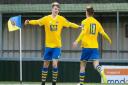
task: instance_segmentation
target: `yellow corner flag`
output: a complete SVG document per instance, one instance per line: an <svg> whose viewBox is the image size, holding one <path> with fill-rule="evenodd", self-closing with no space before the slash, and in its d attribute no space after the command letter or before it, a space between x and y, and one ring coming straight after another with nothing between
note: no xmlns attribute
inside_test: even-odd
<svg viewBox="0 0 128 85"><path fill-rule="evenodd" d="M21 15L13 17L11 17L8 21L8 29L9 31L13 31L21 29Z"/></svg>

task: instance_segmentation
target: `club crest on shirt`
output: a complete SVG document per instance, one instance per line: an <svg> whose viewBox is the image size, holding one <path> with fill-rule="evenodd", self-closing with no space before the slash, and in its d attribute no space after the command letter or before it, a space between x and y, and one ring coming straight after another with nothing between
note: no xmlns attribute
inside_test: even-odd
<svg viewBox="0 0 128 85"><path fill-rule="evenodd" d="M53 22L55 21L51 21L50 24L50 30L53 31L57 31L58 23L60 22L57 21Z"/></svg>

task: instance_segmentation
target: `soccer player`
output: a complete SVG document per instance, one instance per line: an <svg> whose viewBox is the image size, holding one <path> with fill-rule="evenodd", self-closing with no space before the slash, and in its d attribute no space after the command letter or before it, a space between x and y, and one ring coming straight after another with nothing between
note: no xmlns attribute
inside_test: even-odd
<svg viewBox="0 0 128 85"><path fill-rule="evenodd" d="M111 45L111 39L109 37L104 31L100 23L101 22L99 22L93 17L94 13L93 7L89 6L87 6L86 11L86 19L83 20L81 26L82 24L82 30L78 38L77 38L73 44L73 47L76 47L79 41L81 41L82 52L80 62L80 75L79 73L80 80L80 84L78 85L83 85L84 83L84 78L86 77L86 73L85 70L87 61L93 61L93 65L94 67L100 74L103 79L104 83L107 83L106 76L104 74L104 70L102 70L102 68L99 64L99 60L98 62L99 56L98 43L97 39L98 35L98 33L102 34L109 42Z"/></svg>
<svg viewBox="0 0 128 85"><path fill-rule="evenodd" d="M79 28L79 25L75 24L70 22L62 16L58 15L60 8L60 6L58 2L54 2L53 4L52 2L52 13L49 15L45 16L40 19L36 20L27 20L26 19L25 24L37 25L41 25L40 26L44 25L45 31L45 51L43 56L44 60L42 71L42 85L45 85L46 77L47 79L48 67L49 67L50 61L54 61L52 63L53 68L52 75L53 79L52 81L52 85L56 85L56 83L58 75L58 60L61 54L61 32L63 27Z"/></svg>

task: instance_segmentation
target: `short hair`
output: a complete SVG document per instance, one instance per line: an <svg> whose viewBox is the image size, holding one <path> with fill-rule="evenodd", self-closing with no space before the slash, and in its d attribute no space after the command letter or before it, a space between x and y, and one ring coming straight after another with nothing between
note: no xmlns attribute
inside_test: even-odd
<svg viewBox="0 0 128 85"><path fill-rule="evenodd" d="M87 5L86 10L88 14L88 15L93 16L94 14L94 10L92 6L88 6Z"/></svg>
<svg viewBox="0 0 128 85"><path fill-rule="evenodd" d="M60 8L60 4L57 2L53 2L52 5L52 9L54 6L58 6L56 7Z"/></svg>

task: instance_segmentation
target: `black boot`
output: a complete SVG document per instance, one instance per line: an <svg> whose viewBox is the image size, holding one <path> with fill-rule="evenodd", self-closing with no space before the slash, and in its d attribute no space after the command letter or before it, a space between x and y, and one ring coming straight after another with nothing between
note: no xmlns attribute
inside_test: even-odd
<svg viewBox="0 0 128 85"><path fill-rule="evenodd" d="M56 85L56 82L52 82L52 85Z"/></svg>
<svg viewBox="0 0 128 85"><path fill-rule="evenodd" d="M45 85L45 82L42 81L41 85Z"/></svg>

